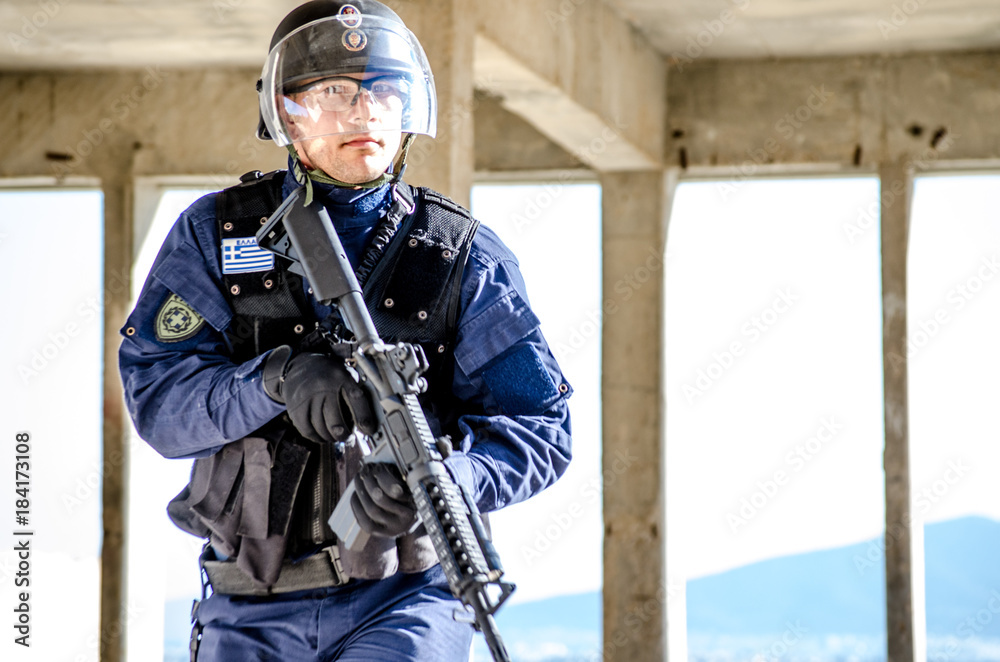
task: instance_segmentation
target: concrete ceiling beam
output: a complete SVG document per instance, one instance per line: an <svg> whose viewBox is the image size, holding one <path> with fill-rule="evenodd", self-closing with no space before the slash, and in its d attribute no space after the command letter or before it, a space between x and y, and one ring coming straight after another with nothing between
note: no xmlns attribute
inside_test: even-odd
<svg viewBox="0 0 1000 662"><path fill-rule="evenodd" d="M997 52L980 52L879 57L822 58L801 60L705 61L670 72L666 161L696 175L703 170L716 176L724 168L741 178L766 174L772 167L784 173L792 168L805 173L812 165L842 172L862 170L870 172L884 162L908 162L918 171L953 166L963 161L996 162L1000 157L1000 77Z"/></svg>
<svg viewBox="0 0 1000 662"><path fill-rule="evenodd" d="M541 133L592 169L606 172L655 169L662 163L663 127L666 110L666 66L662 59L626 21L602 3L582 0L545 1L513 0L502 3L477 3L477 35L475 43L475 85L498 98L502 107L526 120Z"/></svg>

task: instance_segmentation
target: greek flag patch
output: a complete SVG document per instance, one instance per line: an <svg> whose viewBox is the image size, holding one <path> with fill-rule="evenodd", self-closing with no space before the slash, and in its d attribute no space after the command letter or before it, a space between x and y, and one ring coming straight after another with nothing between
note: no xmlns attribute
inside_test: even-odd
<svg viewBox="0 0 1000 662"><path fill-rule="evenodd" d="M224 238L221 245L222 259L222 270L224 274L244 273L271 270L274 265L274 254L258 246L255 236L238 238Z"/></svg>

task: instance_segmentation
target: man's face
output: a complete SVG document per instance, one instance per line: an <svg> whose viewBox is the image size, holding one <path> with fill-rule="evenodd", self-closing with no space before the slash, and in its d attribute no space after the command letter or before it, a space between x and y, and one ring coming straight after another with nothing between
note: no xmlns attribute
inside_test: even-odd
<svg viewBox="0 0 1000 662"><path fill-rule="evenodd" d="M280 107L285 113L285 121L291 133L305 136L318 135L322 137L295 141L295 148L305 167L320 170L340 181L359 184L373 180L386 171L392 162L401 143L401 128L405 80L378 72L364 72L308 81L284 96L289 103Z"/></svg>

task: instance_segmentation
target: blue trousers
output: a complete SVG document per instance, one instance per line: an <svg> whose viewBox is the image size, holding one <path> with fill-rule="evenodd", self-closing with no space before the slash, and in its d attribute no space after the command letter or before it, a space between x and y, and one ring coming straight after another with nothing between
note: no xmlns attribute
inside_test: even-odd
<svg viewBox="0 0 1000 662"><path fill-rule="evenodd" d="M468 660L474 629L469 623L456 621L453 616L455 609L462 609L461 603L452 596L440 565L422 573L398 574L381 581L353 581L344 586L265 597L214 595L201 602L197 619L203 627L197 662L245 662L269 660L287 662L456 662Z"/></svg>

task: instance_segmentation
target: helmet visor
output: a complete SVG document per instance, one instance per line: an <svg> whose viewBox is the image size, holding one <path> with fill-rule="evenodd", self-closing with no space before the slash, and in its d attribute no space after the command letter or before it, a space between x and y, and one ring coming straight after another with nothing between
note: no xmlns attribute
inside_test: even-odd
<svg viewBox="0 0 1000 662"><path fill-rule="evenodd" d="M260 100L261 115L271 137L279 146L335 134L387 132L421 133L433 137L436 132L436 99L432 74L425 55L415 36L398 21L370 15L350 14L324 18L305 25L289 34L271 49L261 77Z"/></svg>

